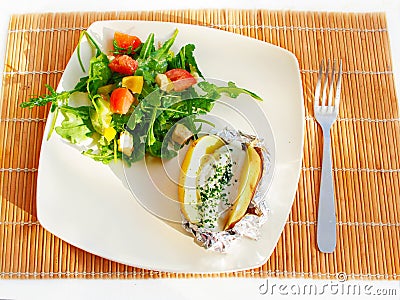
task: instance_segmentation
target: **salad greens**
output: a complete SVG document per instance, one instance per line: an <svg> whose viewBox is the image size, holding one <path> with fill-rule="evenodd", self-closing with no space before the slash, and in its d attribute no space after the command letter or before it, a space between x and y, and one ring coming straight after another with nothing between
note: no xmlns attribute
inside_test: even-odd
<svg viewBox="0 0 400 300"><path fill-rule="evenodd" d="M88 139L92 139L95 145L82 153L97 161L108 163L113 160L122 159L129 164L141 159L147 154L168 159L174 157L182 145L174 141L171 135L178 123L182 124L195 136L201 128L201 124L206 121L200 119L198 115L207 114L213 108L214 102L223 95L235 98L242 94L246 94L258 100L262 99L249 90L237 87L232 81L226 86L218 86L205 80L198 66L194 55L195 45L187 43L175 55L171 50L179 30L175 30L171 37L158 47L155 46L155 36L152 32L143 43L136 37L120 33L114 35L113 48L108 55L102 51L93 39L87 32L83 32L77 48L78 58L81 68L86 73L80 55L81 40L85 36L95 53L90 61L88 75L80 78L75 87L69 91L56 92L51 86L46 85L49 94L31 98L20 106L24 108L29 108L51 104L51 111L55 113L49 135L54 131L72 144L78 144ZM88 100L88 105L74 107L68 102L73 93L84 93ZM59 112L65 117L59 126L55 126L55 121Z"/></svg>

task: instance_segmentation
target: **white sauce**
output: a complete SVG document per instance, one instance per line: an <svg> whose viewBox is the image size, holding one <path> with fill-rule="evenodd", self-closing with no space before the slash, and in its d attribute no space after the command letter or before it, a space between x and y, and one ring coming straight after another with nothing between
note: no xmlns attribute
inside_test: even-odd
<svg viewBox="0 0 400 300"><path fill-rule="evenodd" d="M196 179L198 211L200 221L205 228L212 230L218 231L222 230L226 220L227 211L236 200L238 195L239 183L239 179L242 171L243 165L247 157L247 152L242 147L241 142L233 142L219 148L211 155L204 156L200 161Z"/></svg>

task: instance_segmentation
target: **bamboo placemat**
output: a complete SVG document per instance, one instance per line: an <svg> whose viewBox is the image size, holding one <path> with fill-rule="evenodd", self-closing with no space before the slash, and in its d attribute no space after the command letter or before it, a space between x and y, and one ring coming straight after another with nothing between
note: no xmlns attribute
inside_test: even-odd
<svg viewBox="0 0 400 300"><path fill-rule="evenodd" d="M0 278L133 278L196 277L200 275L168 273L125 266L96 256L65 243L42 228L36 219L36 186L39 152L48 108L20 109L19 104L30 96L46 93L44 84L56 86L77 43L81 31L97 20L120 19L169 21L195 24L226 30L272 43L292 51L299 60L304 91L306 122L304 156L301 175L292 211L276 248L267 263L260 268L239 272L203 276L232 277L264 277L268 276L293 277L334 278L345 273L348 278L365 279L400 279L400 194L399 187L400 157L399 153L400 137L398 108L394 87L391 59L385 15L380 13L357 14L300 12L255 10L183 10L181 11L39 14L16 15L11 18L9 26L1 102L0 143L0 273ZM338 244L334 254L321 254L316 247L316 224L317 198L321 169L322 135L313 116L312 105L319 61L323 58L342 58L344 71L340 115L333 129L333 164L337 209Z"/></svg>

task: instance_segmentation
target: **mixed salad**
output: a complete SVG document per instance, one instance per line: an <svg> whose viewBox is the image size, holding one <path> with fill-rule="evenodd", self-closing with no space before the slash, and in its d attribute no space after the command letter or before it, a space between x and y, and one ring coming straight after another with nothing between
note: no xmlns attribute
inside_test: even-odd
<svg viewBox="0 0 400 300"><path fill-rule="evenodd" d="M54 131L72 144L79 144L88 139L92 139L92 146L86 149L83 154L103 163L108 163L114 160L122 159L129 164L143 158L145 154L168 159L174 157L182 146L182 141L174 140L173 133L177 131L189 131L196 137L204 121L198 116L210 112L216 100L224 94L232 98L244 93L256 99L261 100L259 96L230 82L225 86L218 86L205 80L198 66L194 55L195 45L188 43L175 54L171 50L179 30L175 30L171 37L163 43L156 46L154 33L149 34L144 43L138 37L120 32L114 32L113 49L108 53L104 53L88 33L83 31L77 49L78 59L83 72L88 75L79 79L75 87L69 91L56 92L51 86L46 86L50 93L46 95L31 98L20 106L29 108L51 104L51 111L55 114L49 133L49 137ZM87 73L82 62L80 52L82 38L87 39L95 54L91 59ZM75 106L71 105L70 98L73 93L82 93L87 99L87 105ZM60 125L56 127L56 119L60 112L64 118Z"/></svg>

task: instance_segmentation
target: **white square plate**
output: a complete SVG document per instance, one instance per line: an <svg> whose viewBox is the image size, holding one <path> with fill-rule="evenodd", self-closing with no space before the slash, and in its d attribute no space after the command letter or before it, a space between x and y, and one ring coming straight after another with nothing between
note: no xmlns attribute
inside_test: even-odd
<svg viewBox="0 0 400 300"><path fill-rule="evenodd" d="M167 222L148 212L134 197L123 179L124 173L120 165L104 165L84 156L55 133L48 142L46 138L51 121L49 117L42 144L39 167L37 201L38 219L44 228L69 243L94 254L125 264L148 269L177 272L219 272L241 270L260 266L269 258L277 243L293 203L300 173L303 146L304 112L301 81L297 59L292 53L276 46L253 39L219 30L196 26L170 23L139 21L103 21L94 23L87 29L104 51L110 49L114 30L137 35L143 40L153 31L157 39L166 40L177 27L179 33L172 50L178 51L183 44L192 43L196 45L195 56L204 77L233 82L260 95L265 101L257 103L266 120L265 124L266 132L273 133L275 140L275 153L274 176L266 196L271 212L258 241L243 239L235 245L230 254L220 254L207 251L196 244L191 236L183 233L180 225ZM66 68L57 90L70 90L84 74L80 68L75 50ZM82 57L88 66L91 53L87 44L82 44ZM259 127L263 125L255 113L254 121Z"/></svg>

